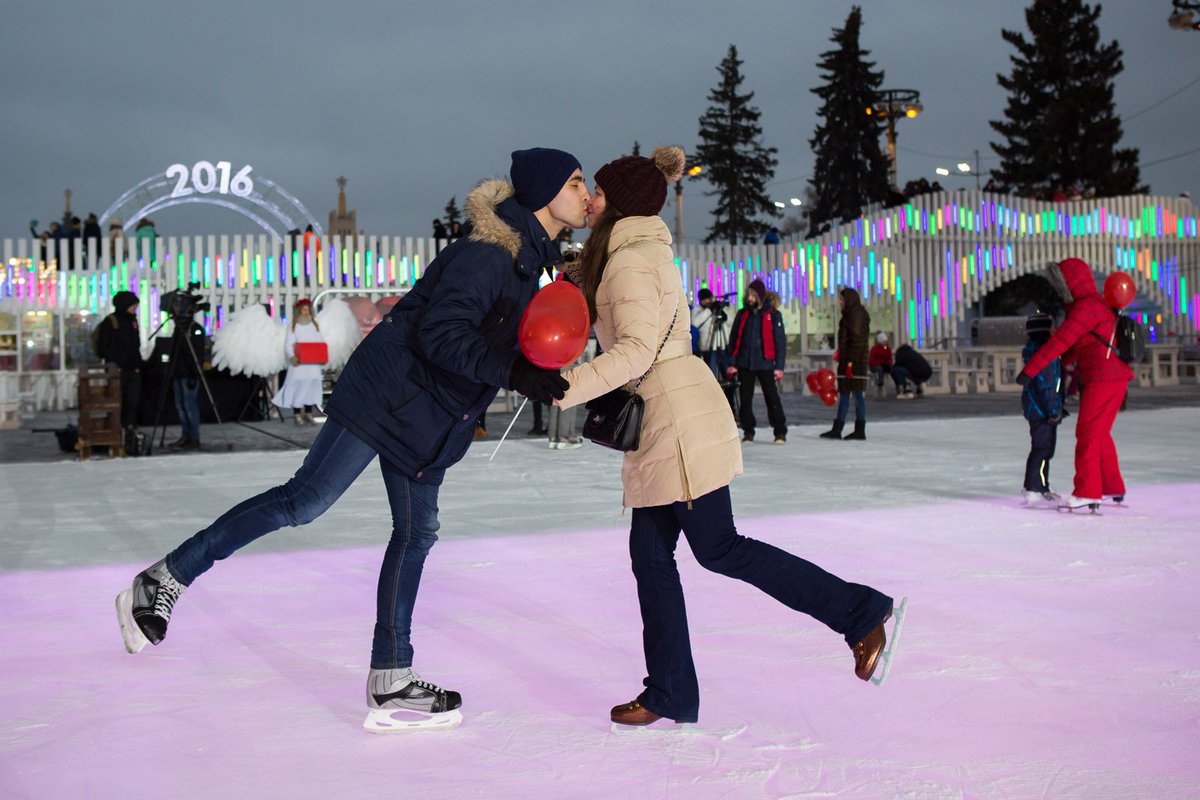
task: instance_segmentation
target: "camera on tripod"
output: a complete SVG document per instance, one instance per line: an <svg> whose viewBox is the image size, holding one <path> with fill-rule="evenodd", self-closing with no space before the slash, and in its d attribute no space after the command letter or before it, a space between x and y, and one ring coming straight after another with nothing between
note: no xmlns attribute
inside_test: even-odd
<svg viewBox="0 0 1200 800"><path fill-rule="evenodd" d="M163 294L160 300L160 310L171 318L189 319L197 313L210 310L211 304L203 300L203 296L196 291L202 286L199 282L189 282L186 289L177 289Z"/></svg>
<svg viewBox="0 0 1200 800"><path fill-rule="evenodd" d="M730 292L720 296L720 299L715 298L711 300L708 307L712 313L714 321L719 322L724 322L728 320L727 310L730 304L728 298L734 296L737 292Z"/></svg>

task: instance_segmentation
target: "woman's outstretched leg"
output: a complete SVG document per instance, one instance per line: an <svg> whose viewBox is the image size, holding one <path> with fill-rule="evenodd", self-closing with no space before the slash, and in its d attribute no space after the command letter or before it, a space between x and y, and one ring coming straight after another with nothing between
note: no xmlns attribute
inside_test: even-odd
<svg viewBox="0 0 1200 800"><path fill-rule="evenodd" d="M734 523L728 487L723 487L688 503L674 503L671 508L699 563L707 569L749 583L792 609L809 615L843 636L852 647L874 629L891 610L893 602L891 598L868 586L850 583L801 558L776 547L738 534Z"/></svg>

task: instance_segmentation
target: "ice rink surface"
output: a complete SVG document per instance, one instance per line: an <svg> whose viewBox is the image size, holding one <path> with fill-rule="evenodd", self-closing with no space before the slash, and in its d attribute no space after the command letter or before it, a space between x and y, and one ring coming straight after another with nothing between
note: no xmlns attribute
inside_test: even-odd
<svg viewBox="0 0 1200 800"><path fill-rule="evenodd" d="M866 442L819 441L817 427L793 427L787 446L745 445L746 474L732 484L740 530L909 602L904 639L888 683L879 689L854 679L850 652L838 635L741 584L702 570L682 543L679 554L702 693L700 725L614 735L606 711L638 694L643 671L637 603L628 563L617 454L595 447L551 452L542 440L509 441L489 463L494 441L477 444L442 486L440 539L427 564L414 625L417 670L426 678L463 693L465 722L456 730L373 737L361 730L376 574L391 523L381 479L372 467L330 512L306 528L282 530L251 545L198 580L179 601L166 642L133 657L123 651L112 599L144 567L237 501L287 478L304 453L268 452L0 465L0 798L278 797L535 798L1192 798L1200 796L1200 408L1122 413L1115 432L1129 490L1128 505L1097 516L1022 508L1017 501L1029 436L1019 416L871 424ZM1074 418L1065 422L1050 475L1053 489L1070 492Z"/></svg>

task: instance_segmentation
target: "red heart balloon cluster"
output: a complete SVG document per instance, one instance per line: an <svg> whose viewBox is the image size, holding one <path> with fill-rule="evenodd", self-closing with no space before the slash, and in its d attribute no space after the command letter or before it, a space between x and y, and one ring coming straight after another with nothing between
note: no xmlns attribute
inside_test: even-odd
<svg viewBox="0 0 1200 800"><path fill-rule="evenodd" d="M1131 276L1125 272L1117 271L1112 273L1106 278L1104 286L1104 296L1107 303L1114 308L1122 309L1128 306L1133 300L1136 294L1136 287Z"/></svg>
<svg viewBox="0 0 1200 800"><path fill-rule="evenodd" d="M576 286L566 281L556 281L539 290L526 308L519 325L518 337L521 351L530 362L543 369L560 369L576 360L582 353L587 343L590 319L585 298Z"/></svg>
<svg viewBox="0 0 1200 800"><path fill-rule="evenodd" d="M810 390L821 399L824 404L828 406L834 405L837 399L836 382L836 375L829 368L823 368L809 373L806 377L806 382Z"/></svg>

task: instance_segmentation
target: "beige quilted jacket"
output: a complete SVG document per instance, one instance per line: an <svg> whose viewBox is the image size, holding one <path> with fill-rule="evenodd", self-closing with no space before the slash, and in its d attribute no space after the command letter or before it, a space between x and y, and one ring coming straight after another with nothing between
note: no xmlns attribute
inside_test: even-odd
<svg viewBox="0 0 1200 800"><path fill-rule="evenodd" d="M711 370L691 352L690 316L671 245L671 235L661 217L626 217L615 224L609 243L609 258L597 294L596 338L603 352L592 361L575 367L564 374L571 386L559 404L564 407L582 404L613 389L634 382L650 369L638 392L646 402L639 450L625 454L622 470L625 507L650 507L691 500L728 484L743 469L739 436L730 408ZM651 368L658 347L666 336L674 314L675 320L666 345Z"/></svg>

